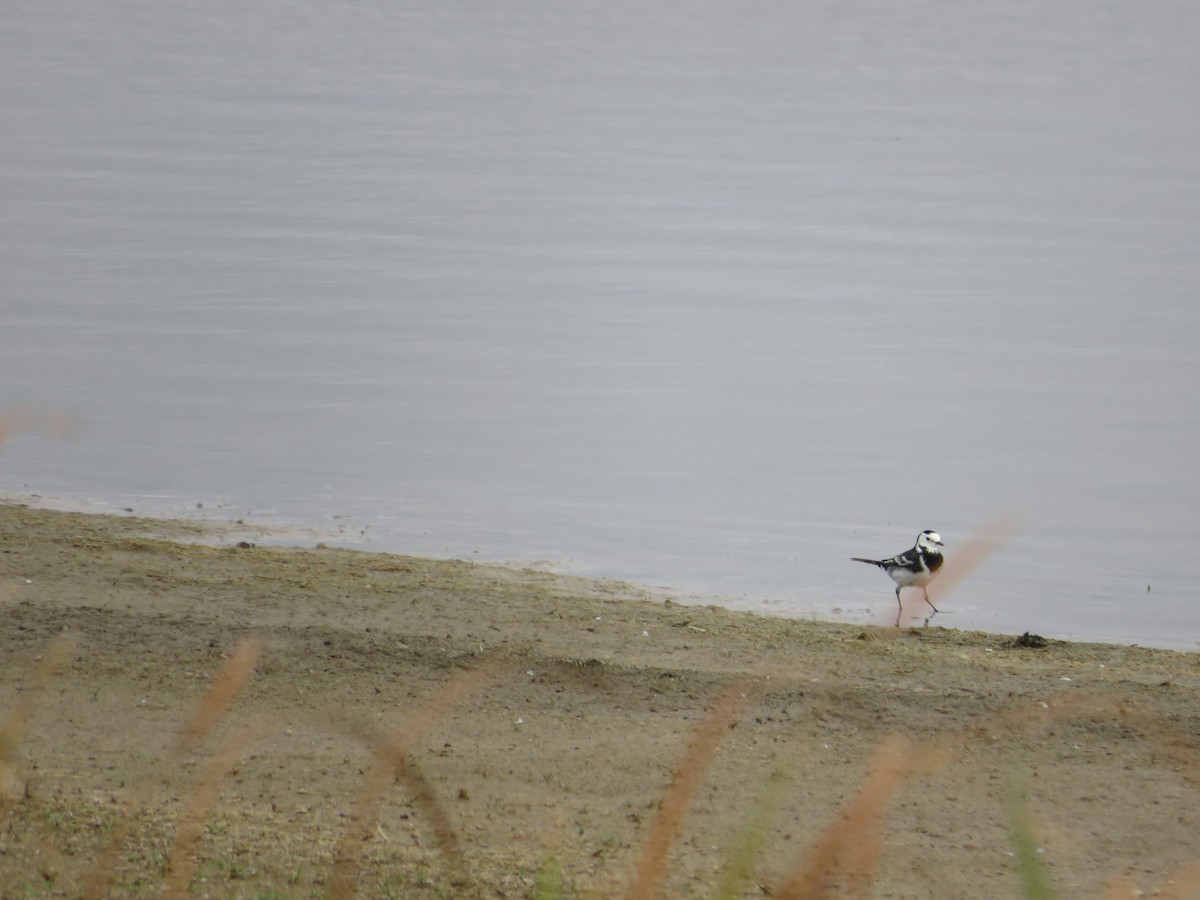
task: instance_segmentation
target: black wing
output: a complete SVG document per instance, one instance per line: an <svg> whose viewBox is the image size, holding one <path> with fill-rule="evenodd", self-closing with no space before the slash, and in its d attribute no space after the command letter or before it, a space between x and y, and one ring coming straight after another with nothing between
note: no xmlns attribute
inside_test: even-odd
<svg viewBox="0 0 1200 900"><path fill-rule="evenodd" d="M913 572L922 572L925 568L922 564L920 553L915 547L894 557L879 562L880 566L887 569L901 569Z"/></svg>

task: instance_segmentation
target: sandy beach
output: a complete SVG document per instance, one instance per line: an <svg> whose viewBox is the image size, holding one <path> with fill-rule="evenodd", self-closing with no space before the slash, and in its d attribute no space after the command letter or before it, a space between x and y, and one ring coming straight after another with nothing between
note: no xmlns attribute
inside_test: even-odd
<svg viewBox="0 0 1200 900"><path fill-rule="evenodd" d="M1034 863L1059 897L1200 896L1200 654L1059 641L1029 648L1006 636L941 628L861 627L763 616L692 605L629 585L467 563L322 548L264 549L240 527L51 511L0 504L0 884L3 896L325 897L533 897L540 883L544 896L726 896L1023 897L1020 838L1027 826Z"/></svg>

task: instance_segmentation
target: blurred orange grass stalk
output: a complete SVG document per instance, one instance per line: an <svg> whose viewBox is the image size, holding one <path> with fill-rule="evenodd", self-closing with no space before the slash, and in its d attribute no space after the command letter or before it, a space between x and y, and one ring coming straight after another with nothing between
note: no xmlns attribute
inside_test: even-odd
<svg viewBox="0 0 1200 900"><path fill-rule="evenodd" d="M626 900L649 900L655 896L665 871L668 854L677 837L692 798L721 740L733 725L752 694L758 693L749 679L739 679L723 691L693 734L692 740L674 774L670 785L660 803L659 812L644 843L641 857L636 869L633 882L626 894Z"/></svg>
<svg viewBox="0 0 1200 900"><path fill-rule="evenodd" d="M262 640L257 637L248 637L239 642L219 670L192 716L181 730L173 748L175 754L180 755L190 750L207 735L223 715L253 671L262 652Z"/></svg>
<svg viewBox="0 0 1200 900"><path fill-rule="evenodd" d="M854 798L848 803L836 821L827 828L811 852L808 864L774 892L773 896L786 900L806 900L829 896L838 871L845 875L845 882L834 896L866 898L882 846L881 825L896 792L905 779L917 772L926 771L950 758L949 748L936 743L915 745L902 735L894 734L886 738L875 751L866 776Z"/></svg>
<svg viewBox="0 0 1200 900"><path fill-rule="evenodd" d="M1058 694L1036 704L1020 703L976 719L917 745L898 735L887 737L877 750L868 773L856 795L819 839L805 868L771 893L775 897L790 900L815 900L828 897L867 897L883 839L880 827L896 792L906 778L952 760L963 748L985 737L1025 732L1052 723L1092 717L1135 720L1164 747L1174 760L1196 772L1199 762L1194 743L1184 742L1176 731L1155 715L1130 711L1112 697L1101 693ZM1161 895L1183 898L1200 887L1200 864L1184 869ZM1109 888L1108 900L1131 894L1119 892L1127 885L1122 879ZM839 886L833 882L838 871L845 875L845 883Z"/></svg>
<svg viewBox="0 0 1200 900"><path fill-rule="evenodd" d="M190 718L181 730L172 748L172 756L177 758L195 747L214 727L252 673L262 651L262 642L256 636L240 640L221 667ZM107 845L94 861L82 896L91 900L99 900L107 895L115 870L117 858L134 825L142 817L150 791L149 781L145 779L126 813L114 828ZM210 764L199 782L200 802L207 795L205 788L214 793L225 770ZM188 836L177 837L176 848ZM206 779L214 779L210 786Z"/></svg>
<svg viewBox="0 0 1200 900"><path fill-rule="evenodd" d="M334 900L347 900L355 895L363 846L378 818L379 810L390 781L400 780L404 783L413 801L422 808L458 881L466 881L465 861L449 818L435 797L432 788L410 759L410 752L451 709L495 683L500 662L494 658L470 668L459 671L414 711L406 716L402 725L388 738L374 741L374 758L351 811L350 822L336 851L328 896Z"/></svg>
<svg viewBox="0 0 1200 900"><path fill-rule="evenodd" d="M0 411L0 446L4 445L10 437L21 431L36 430L52 438L65 438L72 435L77 423L77 417L72 413L64 411L55 411L39 414L23 409L18 408Z"/></svg>
<svg viewBox="0 0 1200 900"><path fill-rule="evenodd" d="M203 826L209 811L220 795L220 785L225 776L232 771L241 757L272 729L261 722L243 728L228 740L220 750L209 759L185 800L172 848L168 856L166 868L167 878L163 893L164 898L182 898L188 895L190 881L196 869L195 848L203 833Z"/></svg>
<svg viewBox="0 0 1200 900"><path fill-rule="evenodd" d="M19 695L18 699L0 725L0 800L17 795L25 789L17 775L16 749L23 737L35 704L35 698L43 692L52 680L69 660L78 642L77 635L72 632L60 635L51 642L39 658L32 684Z"/></svg>

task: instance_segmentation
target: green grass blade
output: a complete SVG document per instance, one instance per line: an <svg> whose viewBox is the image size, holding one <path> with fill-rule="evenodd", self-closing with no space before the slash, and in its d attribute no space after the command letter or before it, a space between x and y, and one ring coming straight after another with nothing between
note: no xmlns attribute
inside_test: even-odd
<svg viewBox="0 0 1200 900"><path fill-rule="evenodd" d="M1013 779L1007 786L1005 804L1010 826L1010 836L1016 860L1017 871L1022 883L1023 895L1028 900L1053 900L1054 895L1042 860L1038 851L1038 844L1033 832L1032 821L1024 788Z"/></svg>
<svg viewBox="0 0 1200 900"><path fill-rule="evenodd" d="M765 848L768 829L776 817L783 800L786 777L782 772L773 772L768 779L747 820L736 837L723 866L719 885L712 900L735 900L742 895L744 885L752 875L755 864Z"/></svg>
<svg viewBox="0 0 1200 900"><path fill-rule="evenodd" d="M553 854L547 853L543 859L536 878L533 896L535 900L562 900L564 893L564 877L561 863Z"/></svg>

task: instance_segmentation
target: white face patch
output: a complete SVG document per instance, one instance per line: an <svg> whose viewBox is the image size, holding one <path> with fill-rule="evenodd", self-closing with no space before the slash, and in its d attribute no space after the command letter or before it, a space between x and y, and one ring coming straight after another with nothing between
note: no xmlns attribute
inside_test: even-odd
<svg viewBox="0 0 1200 900"><path fill-rule="evenodd" d="M918 546L925 548L939 548L944 545L939 534L935 532L922 533L918 541Z"/></svg>

